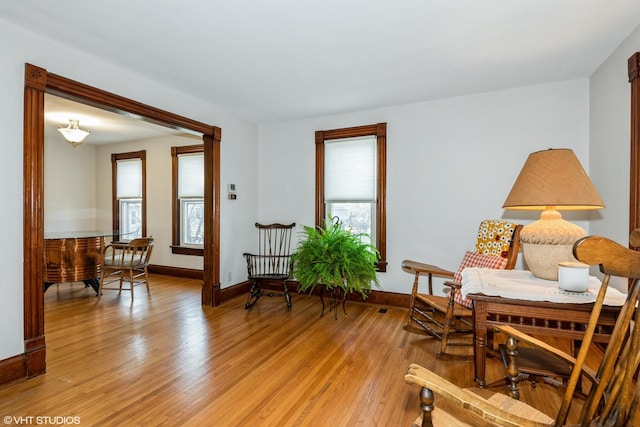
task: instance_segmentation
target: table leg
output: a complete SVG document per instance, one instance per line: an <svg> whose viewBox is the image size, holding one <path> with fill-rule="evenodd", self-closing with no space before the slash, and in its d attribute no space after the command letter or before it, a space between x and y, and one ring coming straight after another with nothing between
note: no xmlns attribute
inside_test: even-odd
<svg viewBox="0 0 640 427"><path fill-rule="evenodd" d="M96 293L97 296L99 292L99 278L93 278L91 279L83 280L83 282L86 286L90 286Z"/></svg>
<svg viewBox="0 0 640 427"><path fill-rule="evenodd" d="M486 356L487 334L487 311L485 302L474 301L473 315L474 321L474 361L475 381L480 388L484 388L486 385L485 371L486 373Z"/></svg>

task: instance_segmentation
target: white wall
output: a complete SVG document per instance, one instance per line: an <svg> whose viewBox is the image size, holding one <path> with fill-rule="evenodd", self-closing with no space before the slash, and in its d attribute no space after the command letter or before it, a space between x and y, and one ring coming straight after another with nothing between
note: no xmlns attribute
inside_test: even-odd
<svg viewBox="0 0 640 427"><path fill-rule="evenodd" d="M256 126L240 119L215 106L215 100L202 100L159 84L147 76L141 76L17 27L6 21L0 20L0 77L3 89L0 99L0 119L3 131L1 140L3 155L0 179L3 184L0 190L3 206L0 212L0 221L4 226L4 239L13 243L9 249L7 244L0 257L0 270L4 271L0 290L0 361L23 352L23 281L22 257L23 171L22 164L24 63L30 63L45 68L49 71L162 109L222 128L221 163L221 179L223 187L230 181L238 184L239 196L237 201L221 200L221 275L223 287L243 279L246 275L242 252L253 247L254 230L253 225L257 216L257 164L254 156L245 154L257 152L258 130ZM229 272L232 280L226 280Z"/></svg>
<svg viewBox="0 0 640 427"><path fill-rule="evenodd" d="M527 156L532 152L549 148L572 148L586 169L588 165L588 80L583 79L563 82L347 114L260 126L260 167L259 204L261 221L294 221L299 224L314 225L314 131L384 122L388 125L387 151L387 240L388 270L378 276L385 291L409 293L413 278L399 268L403 259L409 258L437 264L442 267L455 270L466 250L473 250L478 224L485 218L503 218L524 223L538 219L538 213L530 212L503 211L501 207ZM563 216L586 228L587 214L576 213Z"/></svg>
<svg viewBox="0 0 640 427"><path fill-rule="evenodd" d="M606 208L602 210L600 218L594 218L591 224L591 233L606 236L623 244L628 244L629 212L630 154L630 104L631 86L628 80L627 61L635 52L640 51L640 26L615 50L590 78L590 176L601 192Z"/></svg>
<svg viewBox="0 0 640 427"><path fill-rule="evenodd" d="M640 27L638 27L607 59L590 78L590 176L601 192L606 208L598 212L599 216L594 216L590 224L590 234L606 236L626 246L629 240L630 150L630 102L631 88L628 78L628 68L627 61L635 52L640 51ZM628 285L626 280L618 279L612 285L621 290L626 290Z"/></svg>
<svg viewBox="0 0 640 427"><path fill-rule="evenodd" d="M45 135L44 164L44 233L56 232L96 230L96 198L95 193L96 179L94 171L95 166L95 147L87 144L75 147L66 142L62 136L52 135Z"/></svg>

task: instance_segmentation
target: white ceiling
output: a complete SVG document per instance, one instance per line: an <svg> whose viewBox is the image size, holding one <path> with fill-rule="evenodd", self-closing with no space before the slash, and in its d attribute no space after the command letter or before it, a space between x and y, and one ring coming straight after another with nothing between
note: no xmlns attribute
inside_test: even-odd
<svg viewBox="0 0 640 427"><path fill-rule="evenodd" d="M211 102L256 123L311 117L572 79L589 77L614 49L640 24L640 0L203 0L112 0L104 2L72 0L1 0L0 18L73 46L88 53Z"/></svg>
<svg viewBox="0 0 640 427"><path fill-rule="evenodd" d="M132 119L126 116L72 101L52 95L45 94L45 134L49 138L65 141L57 130L60 126L67 127L70 119L79 120L79 128L92 132L83 142L87 144L97 145L127 141L141 140L156 137L160 137L168 135L185 135L183 131L179 131L174 129L153 124L142 120Z"/></svg>

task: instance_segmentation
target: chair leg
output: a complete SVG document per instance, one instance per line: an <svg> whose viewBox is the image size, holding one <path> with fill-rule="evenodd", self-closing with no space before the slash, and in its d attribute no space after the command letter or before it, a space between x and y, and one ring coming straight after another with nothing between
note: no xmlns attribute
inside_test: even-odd
<svg viewBox="0 0 640 427"><path fill-rule="evenodd" d="M131 294L132 300L134 296L134 280L133 276L134 276L133 270L132 268L129 272L129 280L130 284Z"/></svg>
<svg viewBox="0 0 640 427"><path fill-rule="evenodd" d="M413 314L416 302L415 294L418 292L419 273L416 273L414 279L412 291L410 298L410 304L408 316L407 321L404 327L405 330L409 330L413 321Z"/></svg>
<svg viewBox="0 0 640 427"><path fill-rule="evenodd" d="M144 278L147 290L147 292L149 292L149 288L148 273L148 269L146 265L144 267Z"/></svg>
<svg viewBox="0 0 640 427"><path fill-rule="evenodd" d="M415 299L412 295L411 299L410 304L407 321L403 327L404 330L410 331L411 329L411 325L414 320L413 316L415 305Z"/></svg>
<svg viewBox="0 0 640 427"><path fill-rule="evenodd" d="M245 309L249 309L255 305L262 295L266 295L270 297L274 297L276 296L280 297L284 296L289 310L292 306L291 294L288 285L288 280L278 280L283 282L283 292L268 292L267 294L262 286L262 280L258 279L255 279L251 287L249 295L245 304Z"/></svg>
<svg viewBox="0 0 640 427"><path fill-rule="evenodd" d="M259 299L262 295L263 291L261 287L256 280L254 282L250 290L250 294L249 295L246 303L245 304L245 309L250 309Z"/></svg>
<svg viewBox="0 0 640 427"><path fill-rule="evenodd" d="M509 392L510 396L517 400L520 398L518 383L520 377L517 365L516 360L518 345L517 341L511 337L507 338L506 346L508 358L508 366L507 370L509 385L508 383Z"/></svg>
<svg viewBox="0 0 640 427"><path fill-rule="evenodd" d="M291 297L287 281L284 281L284 292L287 305L288 309L291 309L292 305L291 301Z"/></svg>
<svg viewBox="0 0 640 427"><path fill-rule="evenodd" d="M449 298L447 310L445 316L442 334L442 338L440 344L440 350L435 357L439 357L446 352L449 336L451 329L451 323L453 320L454 300L453 295L450 295ZM453 291L450 292L453 293Z"/></svg>
<svg viewBox="0 0 640 427"><path fill-rule="evenodd" d="M446 348L447 348L450 330L450 320L447 316L447 318L445 318L444 326L442 336L442 338L440 342L440 349L436 355L437 358L441 356L442 354L446 353Z"/></svg>

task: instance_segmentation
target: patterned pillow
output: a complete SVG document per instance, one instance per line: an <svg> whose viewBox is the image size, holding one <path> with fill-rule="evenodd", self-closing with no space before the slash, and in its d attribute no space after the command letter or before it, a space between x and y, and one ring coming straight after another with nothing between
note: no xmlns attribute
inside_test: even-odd
<svg viewBox="0 0 640 427"><path fill-rule="evenodd" d="M480 225L477 238L476 247L476 253L506 258L508 255L514 231L517 226L517 224L501 220L485 220Z"/></svg>
<svg viewBox="0 0 640 427"><path fill-rule="evenodd" d="M508 263L507 259L500 256L491 256L467 251L458 269L454 275L454 281L457 283L461 283L462 279L462 270L471 267L498 269L504 269ZM472 308L472 301L467 298L462 298L461 292L458 290L454 290L454 301L457 303L469 308Z"/></svg>

